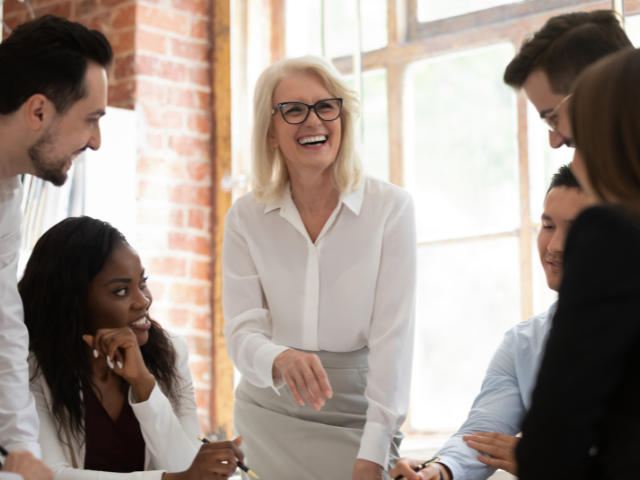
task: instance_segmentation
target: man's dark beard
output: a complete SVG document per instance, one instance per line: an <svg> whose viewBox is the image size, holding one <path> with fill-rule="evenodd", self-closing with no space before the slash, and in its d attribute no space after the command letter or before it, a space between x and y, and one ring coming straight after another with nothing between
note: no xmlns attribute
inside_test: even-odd
<svg viewBox="0 0 640 480"><path fill-rule="evenodd" d="M51 149L53 143L52 139L53 135L47 131L35 144L28 149L28 153L35 170L35 176L50 182L56 186L62 186L67 179L67 173L63 170L69 159L65 158L58 159L54 161L48 161L46 155L47 151Z"/></svg>

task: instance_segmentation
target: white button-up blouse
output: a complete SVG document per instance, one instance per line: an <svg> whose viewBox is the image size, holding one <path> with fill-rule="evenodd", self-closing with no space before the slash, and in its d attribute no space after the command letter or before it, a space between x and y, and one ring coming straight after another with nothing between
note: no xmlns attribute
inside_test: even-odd
<svg viewBox="0 0 640 480"><path fill-rule="evenodd" d="M242 375L255 386L279 388L272 377L274 357L289 348L317 351L350 352L367 346L370 350L366 395L368 402L367 418L358 457L375 462L386 468L391 440L407 417L412 359L416 285L416 239L413 201L406 190L367 176L359 189L342 197L314 244L307 232L287 187L279 200L261 204L250 192L237 200L227 213L224 235L222 260L223 278L223 305L226 324L224 331L229 356Z"/></svg>

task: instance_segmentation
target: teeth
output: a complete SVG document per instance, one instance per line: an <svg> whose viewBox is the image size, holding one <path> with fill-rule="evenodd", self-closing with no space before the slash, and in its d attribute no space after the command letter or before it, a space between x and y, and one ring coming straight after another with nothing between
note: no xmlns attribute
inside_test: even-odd
<svg viewBox="0 0 640 480"><path fill-rule="evenodd" d="M130 324L131 326L135 326L144 325L146 322L146 317Z"/></svg>
<svg viewBox="0 0 640 480"><path fill-rule="evenodd" d="M299 143L303 145L305 144L319 142L328 140L326 135L317 135L319 136L306 137L298 140L298 144Z"/></svg>

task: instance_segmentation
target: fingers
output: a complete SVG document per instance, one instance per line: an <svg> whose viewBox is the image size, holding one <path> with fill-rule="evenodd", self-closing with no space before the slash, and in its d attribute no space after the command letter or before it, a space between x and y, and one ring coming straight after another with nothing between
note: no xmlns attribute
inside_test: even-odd
<svg viewBox="0 0 640 480"><path fill-rule="evenodd" d="M206 478L211 474L219 475L225 477L230 477L236 470L237 462L245 459L235 442L229 441L220 441L202 445L192 467L195 467L197 471L201 472L199 478Z"/></svg>
<svg viewBox="0 0 640 480"><path fill-rule="evenodd" d="M476 444L488 445L496 447L509 452L515 451L519 437L515 437L502 434L496 434L486 435L483 433L463 436L463 440L467 442L468 446L476 448L469 443L472 442Z"/></svg>
<svg viewBox="0 0 640 480"><path fill-rule="evenodd" d="M390 471L390 475L393 479L397 476L402 475L408 480L420 480L425 477L420 476L419 474L413 471L413 468L419 465L420 461L408 458L401 458L397 463L395 467Z"/></svg>
<svg viewBox="0 0 640 480"><path fill-rule="evenodd" d="M232 441L237 447L241 446L243 439L243 437L241 436L239 436L233 440Z"/></svg>
<svg viewBox="0 0 640 480"><path fill-rule="evenodd" d="M99 329L94 336L88 335L83 336L84 341L93 348L94 357L103 356L111 369L122 370L124 366L124 356L122 352L132 348L138 348L137 340L133 331L129 328L121 328L117 329Z"/></svg>
<svg viewBox="0 0 640 480"><path fill-rule="evenodd" d="M313 360L310 365L313 372L318 381L320 389L325 396L330 399L333 393L326 372L323 367L321 362L317 356L318 355L313 355Z"/></svg>
<svg viewBox="0 0 640 480"><path fill-rule="evenodd" d="M495 458L490 458L482 455L478 455L477 458L480 462L489 466L492 467L504 470L511 473L513 469L513 463L509 461Z"/></svg>
<svg viewBox="0 0 640 480"><path fill-rule="evenodd" d="M499 447L493 445L471 441L468 441L467 444L470 447L480 452L488 454L496 458L505 460L511 458L511 452Z"/></svg>
<svg viewBox="0 0 640 480"><path fill-rule="evenodd" d="M324 397L330 398L333 394L325 371L317 355L298 353L294 360L290 362L285 371L283 377L289 388L295 401L302 407L306 399L313 408L319 410L325 403Z"/></svg>

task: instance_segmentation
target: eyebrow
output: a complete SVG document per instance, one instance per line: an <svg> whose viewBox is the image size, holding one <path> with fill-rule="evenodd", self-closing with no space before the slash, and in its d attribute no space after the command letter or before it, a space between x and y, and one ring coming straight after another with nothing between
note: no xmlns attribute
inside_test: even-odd
<svg viewBox="0 0 640 480"><path fill-rule="evenodd" d="M547 220L553 221L553 218L548 215L544 214L540 217L542 218L540 219Z"/></svg>
<svg viewBox="0 0 640 480"><path fill-rule="evenodd" d="M96 115L98 116L102 116L106 115L106 113L103 109L99 109L95 111L88 114L88 116L92 116Z"/></svg>
<svg viewBox="0 0 640 480"><path fill-rule="evenodd" d="M131 283L131 279L129 278L115 278L102 285L105 286L115 283Z"/></svg>

